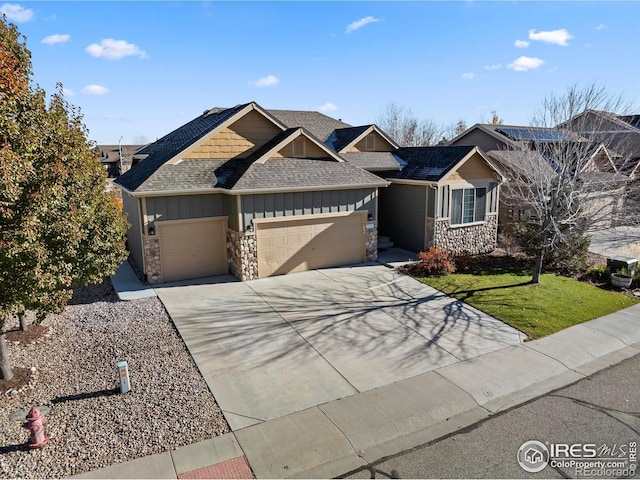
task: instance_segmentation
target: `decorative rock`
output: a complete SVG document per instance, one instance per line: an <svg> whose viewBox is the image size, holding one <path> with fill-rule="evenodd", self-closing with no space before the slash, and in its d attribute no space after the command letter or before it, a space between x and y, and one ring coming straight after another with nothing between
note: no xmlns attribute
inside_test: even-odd
<svg viewBox="0 0 640 480"><path fill-rule="evenodd" d="M486 214L486 220L483 224L451 227L448 219L440 219L435 222L435 231L436 245L444 248L456 254L476 254L492 252L495 248L497 235L497 215L493 214Z"/></svg>

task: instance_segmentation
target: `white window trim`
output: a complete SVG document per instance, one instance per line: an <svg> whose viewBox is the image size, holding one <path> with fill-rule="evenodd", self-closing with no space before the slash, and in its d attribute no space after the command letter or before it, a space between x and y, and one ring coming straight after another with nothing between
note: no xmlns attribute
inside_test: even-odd
<svg viewBox="0 0 640 480"><path fill-rule="evenodd" d="M461 182L457 184L449 184L449 216L447 217L449 221L450 227L455 228L478 225L483 225L486 223L487 215L489 214L488 210L489 190L489 182L484 182L476 184L476 185L465 182ZM474 189L474 217L476 204L475 201L475 190L479 188L485 188L485 207L484 220L464 223L452 223L453 193L454 191L459 190ZM463 203L464 201L464 192L463 194Z"/></svg>

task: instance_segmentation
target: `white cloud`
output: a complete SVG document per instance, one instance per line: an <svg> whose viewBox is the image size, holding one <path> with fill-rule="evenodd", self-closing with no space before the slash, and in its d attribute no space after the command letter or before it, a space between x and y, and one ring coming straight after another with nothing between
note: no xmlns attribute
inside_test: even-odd
<svg viewBox="0 0 640 480"><path fill-rule="evenodd" d="M74 94L76 93L72 90L68 88L63 88L62 93L64 96L69 97L76 95Z"/></svg>
<svg viewBox="0 0 640 480"><path fill-rule="evenodd" d="M52 45L60 43L64 43L70 40L70 35L66 34L54 34L46 37L40 42L44 44Z"/></svg>
<svg viewBox="0 0 640 480"><path fill-rule="evenodd" d="M527 48L530 44L530 42L529 41L519 40L519 39L514 42L515 47L520 48Z"/></svg>
<svg viewBox="0 0 640 480"><path fill-rule="evenodd" d="M34 13L32 9L28 9L18 4L14 4L4 3L0 8L0 13L5 14L8 19L12 21L19 22L27 22L33 19Z"/></svg>
<svg viewBox="0 0 640 480"><path fill-rule="evenodd" d="M538 32L534 29L529 30L529 40L540 41L547 43L554 44L562 46L568 46L568 40L575 38L565 29L561 29L550 31L542 31Z"/></svg>
<svg viewBox="0 0 640 480"><path fill-rule="evenodd" d="M338 107L333 104L334 103L328 102L322 106L318 107L318 109L319 111L324 113L334 111L338 109Z"/></svg>
<svg viewBox="0 0 640 480"><path fill-rule="evenodd" d="M608 25L602 23L600 24L596 27L596 30L603 30L609 27L608 26Z"/></svg>
<svg viewBox="0 0 640 480"><path fill-rule="evenodd" d="M486 69L484 70L493 71L501 69L502 65L500 64L497 64L493 65L488 65L484 67Z"/></svg>
<svg viewBox="0 0 640 480"><path fill-rule="evenodd" d="M466 72L468 73L464 73L461 75L463 79L468 80L470 80L474 78L475 77L475 73L471 72Z"/></svg>
<svg viewBox="0 0 640 480"><path fill-rule="evenodd" d="M104 58L108 60L118 60L128 56L136 56L140 58L148 58L148 55L136 45L123 40L116 40L108 38L101 41L100 44L91 44L86 49L87 52L94 57L100 58Z"/></svg>
<svg viewBox="0 0 640 480"><path fill-rule="evenodd" d="M380 22L380 19L372 16L367 16L348 25L346 29L345 33L351 33L361 28L370 23Z"/></svg>
<svg viewBox="0 0 640 480"><path fill-rule="evenodd" d="M104 95L109 92L109 89L103 86L95 84L85 86L82 90L82 93L89 95Z"/></svg>
<svg viewBox="0 0 640 480"><path fill-rule="evenodd" d="M258 87L268 87L273 86L279 83L280 81L276 76L272 75L268 75L265 77L263 77L253 82L249 82L249 84Z"/></svg>
<svg viewBox="0 0 640 480"><path fill-rule="evenodd" d="M538 58L533 57L521 56L515 60L510 64L506 67L515 71L526 71L538 68L544 64L544 61Z"/></svg>

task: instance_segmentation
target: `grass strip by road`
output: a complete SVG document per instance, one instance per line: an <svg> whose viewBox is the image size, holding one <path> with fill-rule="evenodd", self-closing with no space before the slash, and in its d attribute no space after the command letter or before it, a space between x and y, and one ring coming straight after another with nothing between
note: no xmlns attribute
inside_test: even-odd
<svg viewBox="0 0 640 480"><path fill-rule="evenodd" d="M539 338L556 332L563 329L616 311L637 304L638 300L613 291L604 290L584 282L551 274L542 274L540 285L529 284L531 276L530 271L515 272L487 274L452 274L440 277L419 278L418 280L466 303L522 331L531 339Z"/></svg>

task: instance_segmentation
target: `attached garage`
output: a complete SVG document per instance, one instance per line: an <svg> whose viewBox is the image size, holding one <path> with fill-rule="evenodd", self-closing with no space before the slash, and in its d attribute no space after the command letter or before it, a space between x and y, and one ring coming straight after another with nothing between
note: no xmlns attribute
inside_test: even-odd
<svg viewBox="0 0 640 480"><path fill-rule="evenodd" d="M223 274L228 272L226 240L226 230L227 216L212 218L155 222L159 242L163 278L165 282Z"/></svg>
<svg viewBox="0 0 640 480"><path fill-rule="evenodd" d="M255 224L258 256L258 272L259 278L334 266L364 262L366 257L365 230L366 212L351 212L337 215L320 215L298 216L291 218L264 219L254 220Z"/></svg>

